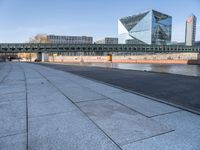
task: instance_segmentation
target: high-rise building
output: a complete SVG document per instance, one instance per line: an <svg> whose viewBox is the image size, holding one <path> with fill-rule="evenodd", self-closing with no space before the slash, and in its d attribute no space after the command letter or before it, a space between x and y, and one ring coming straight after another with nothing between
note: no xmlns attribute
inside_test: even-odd
<svg viewBox="0 0 200 150"><path fill-rule="evenodd" d="M93 37L81 36L63 36L51 35L47 35L47 41L50 43L66 44L92 44L93 42Z"/></svg>
<svg viewBox="0 0 200 150"><path fill-rule="evenodd" d="M192 15L188 17L186 21L185 37L185 43L187 46L191 46L194 45L195 41L196 31L196 16Z"/></svg>
<svg viewBox="0 0 200 150"><path fill-rule="evenodd" d="M172 17L163 13L154 10L150 10L136 15L125 17L118 20L118 31L119 43L126 43L127 40L128 44L130 42L136 44L163 44L167 44L171 42L171 35L172 21Z"/></svg>
<svg viewBox="0 0 200 150"><path fill-rule="evenodd" d="M96 41L95 43L98 44L118 44L118 38L111 37L107 37L101 40Z"/></svg>

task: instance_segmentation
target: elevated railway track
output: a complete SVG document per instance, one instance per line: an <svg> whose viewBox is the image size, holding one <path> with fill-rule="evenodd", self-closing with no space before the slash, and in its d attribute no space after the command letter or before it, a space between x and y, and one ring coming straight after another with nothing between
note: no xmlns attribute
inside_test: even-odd
<svg viewBox="0 0 200 150"><path fill-rule="evenodd" d="M156 53L169 53L192 52L200 52L200 46L193 46L173 45L139 45L119 44L59 44L39 43L1 43L0 46L0 53L35 53L44 52L48 53L57 52L135 52Z"/></svg>

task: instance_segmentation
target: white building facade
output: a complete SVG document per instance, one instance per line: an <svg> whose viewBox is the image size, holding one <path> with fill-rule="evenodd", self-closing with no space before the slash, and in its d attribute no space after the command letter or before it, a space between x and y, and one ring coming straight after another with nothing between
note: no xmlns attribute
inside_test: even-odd
<svg viewBox="0 0 200 150"><path fill-rule="evenodd" d="M186 21L185 37L185 43L187 46L191 46L194 45L195 41L196 31L196 16L192 15L188 17Z"/></svg>
<svg viewBox="0 0 200 150"><path fill-rule="evenodd" d="M93 37L83 36L65 36L51 35L47 35L47 37L48 43L52 43L63 44L92 44L93 42Z"/></svg>
<svg viewBox="0 0 200 150"><path fill-rule="evenodd" d="M111 37L107 37L101 40L96 41L95 43L98 44L118 44L118 38Z"/></svg>

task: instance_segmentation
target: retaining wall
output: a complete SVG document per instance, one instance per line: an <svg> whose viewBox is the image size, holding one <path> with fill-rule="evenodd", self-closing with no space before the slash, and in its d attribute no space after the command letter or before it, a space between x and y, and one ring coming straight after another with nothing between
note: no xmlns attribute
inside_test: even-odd
<svg viewBox="0 0 200 150"><path fill-rule="evenodd" d="M112 62L114 63L139 63L154 64L158 63L159 64L200 64L200 55L197 53L177 53L175 54L163 54L145 55L139 55L123 56L119 56L113 55L112 58ZM88 63L98 63L111 62L110 60L109 62L109 56L49 56L49 61L52 62L74 63L81 63L79 62Z"/></svg>
<svg viewBox="0 0 200 150"><path fill-rule="evenodd" d="M172 54L161 54L145 55L139 55L123 56L113 56L113 60L125 60L123 59L130 60L130 59L137 60L198 60L199 58L199 54L197 53L176 53Z"/></svg>
<svg viewBox="0 0 200 150"><path fill-rule="evenodd" d="M107 56L49 56L49 61L52 62L65 62L72 63L87 62L85 63L94 62L108 62Z"/></svg>

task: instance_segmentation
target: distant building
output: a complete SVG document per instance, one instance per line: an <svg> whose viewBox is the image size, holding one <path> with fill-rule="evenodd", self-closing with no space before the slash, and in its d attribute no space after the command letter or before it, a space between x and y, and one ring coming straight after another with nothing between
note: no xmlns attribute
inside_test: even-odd
<svg viewBox="0 0 200 150"><path fill-rule="evenodd" d="M93 37L81 36L65 36L51 35L47 35L47 37L48 43L52 43L67 44L92 44L93 42Z"/></svg>
<svg viewBox="0 0 200 150"><path fill-rule="evenodd" d="M129 39L125 41L125 44L147 44L137 39Z"/></svg>
<svg viewBox="0 0 200 150"><path fill-rule="evenodd" d="M195 46L200 46L200 41L196 41L195 44Z"/></svg>
<svg viewBox="0 0 200 150"><path fill-rule="evenodd" d="M190 46L194 45L195 41L196 31L196 16L192 15L188 17L186 21L185 37L185 45Z"/></svg>
<svg viewBox="0 0 200 150"><path fill-rule="evenodd" d="M178 45L180 43L177 41L172 41L168 44L171 45Z"/></svg>
<svg viewBox="0 0 200 150"><path fill-rule="evenodd" d="M118 44L118 38L108 37L105 38L101 40L96 41L95 43L98 44Z"/></svg>
<svg viewBox="0 0 200 150"><path fill-rule="evenodd" d="M150 10L136 15L125 17L118 20L118 31L119 43L126 43L126 39L128 44L130 41L131 43L140 44L142 43L147 44L167 44L171 42L171 35L172 21L172 17L170 16L154 10ZM132 41L129 40L131 39Z"/></svg>

